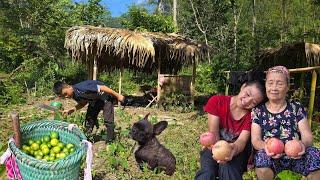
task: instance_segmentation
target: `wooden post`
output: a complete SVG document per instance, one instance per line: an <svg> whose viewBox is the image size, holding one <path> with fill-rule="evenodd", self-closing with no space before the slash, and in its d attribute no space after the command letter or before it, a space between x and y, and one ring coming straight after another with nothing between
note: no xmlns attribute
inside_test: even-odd
<svg viewBox="0 0 320 180"><path fill-rule="evenodd" d="M195 84L196 70L196 60L193 61L193 66L192 79L190 87L191 97L191 104L194 105L194 98Z"/></svg>
<svg viewBox="0 0 320 180"><path fill-rule="evenodd" d="M14 134L14 138L15 144L19 149L21 146L21 136L20 127L19 116L17 112L18 111L13 111L11 115L12 121L12 125Z"/></svg>
<svg viewBox="0 0 320 180"><path fill-rule="evenodd" d="M118 93L121 94L122 94L122 81L123 69L122 62L121 64L119 76L119 87L118 85L119 90ZM120 100L119 102L118 100L118 106L122 105L121 104Z"/></svg>
<svg viewBox="0 0 320 180"><path fill-rule="evenodd" d="M299 98L300 102L304 96L305 82L306 79L305 74L306 73L302 72L300 78L300 85Z"/></svg>
<svg viewBox="0 0 320 180"><path fill-rule="evenodd" d="M87 67L88 75L88 79L91 80L93 79L93 61L89 58L87 62Z"/></svg>
<svg viewBox="0 0 320 180"><path fill-rule="evenodd" d="M157 105L159 108L160 103L161 93L160 80L161 66L160 58L158 58L158 71L157 69L158 73L157 71L158 75L157 90Z"/></svg>
<svg viewBox="0 0 320 180"><path fill-rule="evenodd" d="M94 57L93 66L93 73L92 78L93 80L97 80L97 62L96 57Z"/></svg>
<svg viewBox="0 0 320 180"><path fill-rule="evenodd" d="M230 71L226 72L227 74L227 78L225 90L225 95L228 95L229 87L229 83L228 83L230 76Z"/></svg>
<svg viewBox="0 0 320 180"><path fill-rule="evenodd" d="M315 70L313 70L312 73L312 79L311 83L310 98L309 103L308 116L308 120L310 127L311 125L313 112L314 106L315 94L316 86L317 78L317 74Z"/></svg>

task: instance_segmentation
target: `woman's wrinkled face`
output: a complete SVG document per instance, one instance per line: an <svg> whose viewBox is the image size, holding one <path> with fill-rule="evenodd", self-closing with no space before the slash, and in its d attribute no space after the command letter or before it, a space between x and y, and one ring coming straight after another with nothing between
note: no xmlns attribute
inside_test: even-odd
<svg viewBox="0 0 320 180"><path fill-rule="evenodd" d="M277 72L269 72L266 78L266 93L269 100L282 100L286 98L286 95L289 89L288 83L285 75L281 73Z"/></svg>
<svg viewBox="0 0 320 180"><path fill-rule="evenodd" d="M241 89L240 93L238 95L237 106L241 107L244 109L250 110L257 105L262 102L263 98L263 96L261 92L257 87L255 84L251 84L253 85L244 85Z"/></svg>

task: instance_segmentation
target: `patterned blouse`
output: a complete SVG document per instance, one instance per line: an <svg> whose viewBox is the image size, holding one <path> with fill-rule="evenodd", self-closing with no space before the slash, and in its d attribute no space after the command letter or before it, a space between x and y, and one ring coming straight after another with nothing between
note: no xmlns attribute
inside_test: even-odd
<svg viewBox="0 0 320 180"><path fill-rule="evenodd" d="M287 101L287 106L282 112L278 113L272 113L268 111L265 104L263 104L253 109L251 114L252 122L258 124L261 128L262 139L265 140L268 138L275 137L281 139L284 143L288 141L294 139L292 138L300 139L300 133L298 127L298 123L300 120L307 119L306 109L298 102L291 101Z"/></svg>

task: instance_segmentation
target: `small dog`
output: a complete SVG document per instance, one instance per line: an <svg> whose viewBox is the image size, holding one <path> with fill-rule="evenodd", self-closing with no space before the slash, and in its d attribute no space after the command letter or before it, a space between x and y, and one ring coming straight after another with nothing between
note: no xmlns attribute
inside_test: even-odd
<svg viewBox="0 0 320 180"><path fill-rule="evenodd" d="M136 160L141 168L142 162L146 162L151 170L153 170L157 167L162 170L165 170L166 175L171 175L175 172L176 160L174 156L170 151L160 144L155 135L159 135L168 125L167 121L162 121L157 123L153 125L148 121L148 113L143 119L133 124L130 134L133 139L138 142L139 146L135 152L135 156Z"/></svg>

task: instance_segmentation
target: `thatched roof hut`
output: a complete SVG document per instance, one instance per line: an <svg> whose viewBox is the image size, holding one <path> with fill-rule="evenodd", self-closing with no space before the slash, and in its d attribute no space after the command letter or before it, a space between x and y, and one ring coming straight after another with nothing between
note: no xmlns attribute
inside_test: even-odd
<svg viewBox="0 0 320 180"><path fill-rule="evenodd" d="M119 90L121 94L121 73L124 67L138 71L151 72L158 70L158 95L157 99L159 102L161 91L159 78L163 76L159 74L177 74L184 64L193 64L193 69L192 80L190 84L190 89L193 102L193 94L195 79L195 72L196 62L202 59L208 50L207 46L196 42L180 35L174 34L168 34L152 32L144 32L132 31L124 29L106 28L87 26L78 26L70 28L66 33L65 42L65 47L73 58L81 61L87 65L89 79L96 79L96 72L105 70L110 71L114 69L120 69Z"/></svg>
<svg viewBox="0 0 320 180"><path fill-rule="evenodd" d="M97 60L98 71L107 70L112 70L116 68L127 68L149 72L156 70L160 64L161 72L168 73L176 73L181 69L183 64L191 64L202 58L207 48L205 46L185 37L175 34L168 34L152 32L144 32L132 31L124 29L104 28L89 26L77 26L69 29L66 34L65 41L65 47L70 53L74 59L80 60L88 65L92 64L93 60ZM158 63L159 59L162 63Z"/></svg>
<svg viewBox="0 0 320 180"><path fill-rule="evenodd" d="M300 43L290 44L286 44L280 47L276 48L269 48L261 50L256 58L259 69L260 68L264 70L270 67L277 65L283 65L291 69L298 68L318 66L320 66L320 45L318 44L314 44L302 42L298 42Z"/></svg>

